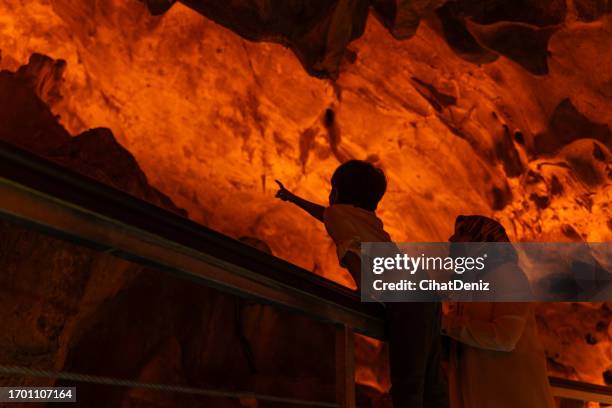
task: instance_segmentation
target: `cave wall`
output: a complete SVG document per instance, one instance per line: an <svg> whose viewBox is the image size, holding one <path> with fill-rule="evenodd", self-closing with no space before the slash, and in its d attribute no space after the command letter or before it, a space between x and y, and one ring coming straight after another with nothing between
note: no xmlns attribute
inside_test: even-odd
<svg viewBox="0 0 612 408"><path fill-rule="evenodd" d="M54 146L55 134L84 136L92 126L112 128L115 138L132 156L157 192L145 198L154 201L166 195L195 220L234 237L253 236L266 241L276 255L350 287L354 283L337 265L334 250L321 227L273 198L276 177L299 194L325 202L329 176L338 163L348 158L368 159L385 168L391 186L379 212L395 240L420 241L447 240L456 214L479 213L499 218L515 240L610 240L612 233L610 204L610 129L612 125L612 59L609 2L594 1L448 2L373 1L371 13L351 12L350 30L332 16L349 2L336 1L323 10L311 10L308 27L268 26L265 33L250 32L243 19L266 23L301 10L299 1L277 13L278 2L269 2L266 11L248 2L232 2L239 8L249 4L251 14L211 10L209 2L186 2L223 26L178 3L160 16L151 17L145 4L137 1L84 1L16 2L0 1L0 67L15 71L36 52L63 59L36 88L67 131L52 125L36 143ZM541 305L541 325L554 372L601 384L603 371L610 369L609 329L600 328L610 321L609 305L570 305L571 321L565 307ZM121 172L107 175L106 182L121 181ZM586 340L588 333L599 338L596 344Z"/></svg>

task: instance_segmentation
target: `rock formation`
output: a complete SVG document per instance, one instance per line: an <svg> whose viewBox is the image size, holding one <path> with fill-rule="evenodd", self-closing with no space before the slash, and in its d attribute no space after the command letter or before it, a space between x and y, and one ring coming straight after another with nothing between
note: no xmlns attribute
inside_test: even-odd
<svg viewBox="0 0 612 408"><path fill-rule="evenodd" d="M391 185L379 213L395 240L426 241L446 240L458 213L481 213L499 218L515 240L608 241L612 238L611 189L612 68L610 2L604 0L438 1L290 1L232 2L163 0L14 2L0 0L1 67L19 74L0 74L0 122L0 136L176 212L183 207L191 218L233 237L250 236L265 242L276 255L345 285L354 285L346 273L338 267L333 248L321 227L273 198L276 177L302 195L324 202L327 196L329 176L338 163L348 158L368 159L384 167ZM553 374L602 383L611 361L609 342L609 305L541 305L541 324ZM361 382L384 390L384 379L369 361L359 373ZM169 340L159 353L177 353L176 341ZM379 345L362 340L372 356L382 353ZM101 148L122 166L104 165ZM108 284L111 295L128 284L120 281ZM52 57L35 56L27 68L19 69L36 52ZM101 125L113 129L113 138L107 130L88 131ZM83 267L68 257L66 262L78 269ZM45 324L50 333L61 332L53 325Z"/></svg>

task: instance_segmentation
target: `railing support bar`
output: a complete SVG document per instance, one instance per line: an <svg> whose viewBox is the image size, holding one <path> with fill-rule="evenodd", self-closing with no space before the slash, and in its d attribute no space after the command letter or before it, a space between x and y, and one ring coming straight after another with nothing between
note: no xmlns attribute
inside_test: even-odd
<svg viewBox="0 0 612 408"><path fill-rule="evenodd" d="M344 408L355 408L355 370L354 335L353 331L345 325L337 326L336 331L335 353L336 359L336 400L339 405Z"/></svg>

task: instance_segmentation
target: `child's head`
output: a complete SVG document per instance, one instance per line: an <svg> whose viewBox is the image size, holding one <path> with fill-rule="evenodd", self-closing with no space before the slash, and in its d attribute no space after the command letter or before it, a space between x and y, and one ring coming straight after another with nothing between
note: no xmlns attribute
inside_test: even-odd
<svg viewBox="0 0 612 408"><path fill-rule="evenodd" d="M335 171L331 180L332 190L329 197L330 204L350 204L369 211L375 211L386 190L387 183L386 178L382 170L368 162L359 160L350 160L340 165Z"/></svg>

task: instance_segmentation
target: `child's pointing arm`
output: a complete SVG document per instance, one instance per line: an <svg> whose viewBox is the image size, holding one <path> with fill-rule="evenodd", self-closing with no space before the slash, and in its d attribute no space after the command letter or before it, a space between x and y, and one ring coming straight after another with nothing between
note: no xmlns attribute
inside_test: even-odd
<svg viewBox="0 0 612 408"><path fill-rule="evenodd" d="M296 205L304 210L319 221L323 222L323 215L325 207L309 201L297 196L289 191L284 186L279 180L275 180L279 187L276 197L284 201L288 201Z"/></svg>

